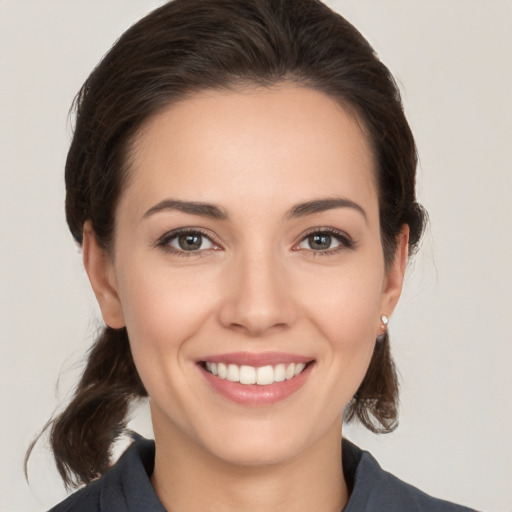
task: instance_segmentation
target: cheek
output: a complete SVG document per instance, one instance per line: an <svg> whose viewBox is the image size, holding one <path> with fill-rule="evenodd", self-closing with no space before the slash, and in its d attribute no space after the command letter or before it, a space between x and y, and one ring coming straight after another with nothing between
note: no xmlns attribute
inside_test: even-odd
<svg viewBox="0 0 512 512"><path fill-rule="evenodd" d="M139 256L132 254L130 258L119 262L118 287L124 316L128 328L133 330L141 329L145 332L164 333L170 330L178 334L181 329L188 329L191 324L208 302L209 286L202 285L202 278L199 272L190 269L186 271L174 268L158 260L162 258L149 258L144 254Z"/></svg>
<svg viewBox="0 0 512 512"><path fill-rule="evenodd" d="M380 265L376 264L368 266L363 263L340 269L330 269L322 275L317 275L314 286L309 286L308 300L304 302L304 308L309 310L311 318L316 319L317 327L323 331L327 338L334 342L338 340L351 346L367 338L375 340L381 302L383 279L383 270Z"/></svg>
<svg viewBox="0 0 512 512"><path fill-rule="evenodd" d="M119 276L118 281L121 301L132 353L137 370L154 406L166 411L172 411L172 421L181 426L188 425L189 408L201 398L196 396L198 391L194 386L196 366L189 363L197 356L197 333L204 328L210 313L215 295L209 286L204 286L202 276L197 273L177 272L170 268L160 265L138 265L130 262Z"/></svg>
<svg viewBox="0 0 512 512"><path fill-rule="evenodd" d="M205 286L197 273L176 272L169 268L158 266L132 264L124 270L119 279L120 299L133 353L137 364L157 368L162 365L164 356L168 364L178 364L193 348L193 344L186 343L202 328L212 306L214 295L212 288ZM144 368L140 368L142 374Z"/></svg>
<svg viewBox="0 0 512 512"><path fill-rule="evenodd" d="M337 271L330 269L329 275L317 276L316 286L311 287L309 299L304 305L307 316L314 322L315 330L321 334L319 338L326 348L324 352L326 365L331 370L328 374L332 380L330 384L336 392L339 403L347 403L358 388L366 372L374 350L379 322L381 296L384 271L378 260L369 265L363 263L344 268L340 267Z"/></svg>

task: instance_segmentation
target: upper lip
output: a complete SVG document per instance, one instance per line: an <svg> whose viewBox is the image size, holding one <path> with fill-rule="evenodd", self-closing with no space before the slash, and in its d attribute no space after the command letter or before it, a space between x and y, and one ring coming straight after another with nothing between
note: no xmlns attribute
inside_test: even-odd
<svg viewBox="0 0 512 512"><path fill-rule="evenodd" d="M279 352L253 353L245 352L236 352L230 353L218 354L207 356L198 360L198 362L209 362L229 364L235 364L239 366L246 365L248 366L259 367L270 365L298 363L308 363L314 360L313 357L295 354Z"/></svg>

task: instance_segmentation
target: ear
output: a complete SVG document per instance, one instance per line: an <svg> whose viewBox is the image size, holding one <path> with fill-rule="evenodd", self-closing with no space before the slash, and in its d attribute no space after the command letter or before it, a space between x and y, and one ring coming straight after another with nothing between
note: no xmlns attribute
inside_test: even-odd
<svg viewBox="0 0 512 512"><path fill-rule="evenodd" d="M83 263L100 308L104 322L110 327L117 329L125 326L121 305L118 294L116 278L113 264L110 257L106 253L99 245L90 221L89 220L84 223L82 248L83 252Z"/></svg>
<svg viewBox="0 0 512 512"><path fill-rule="evenodd" d="M397 238L397 243L393 261L387 270L384 280L381 298L381 313L390 317L397 304L401 294L408 258L409 226L404 224ZM381 322L379 317L378 324L377 335L382 334L383 330Z"/></svg>

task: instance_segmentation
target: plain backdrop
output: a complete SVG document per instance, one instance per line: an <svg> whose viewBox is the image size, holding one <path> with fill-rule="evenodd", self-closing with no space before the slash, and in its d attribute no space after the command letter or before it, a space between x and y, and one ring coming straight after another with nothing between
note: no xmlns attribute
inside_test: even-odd
<svg viewBox="0 0 512 512"><path fill-rule="evenodd" d="M506 0L333 0L328 2L361 30L396 77L420 151L419 197L430 213L431 222L422 249L410 267L407 285L400 305L390 324L394 355L401 375L401 425L393 435L375 436L356 426L345 429L346 436L370 450L385 468L429 493L487 511L512 511L512 226L512 1ZM29 465L30 487L23 477L23 456L30 441L58 405L64 402L80 372L81 362L99 324L96 306L81 264L81 257L68 232L63 213L63 168L71 130L67 111L77 90L104 53L128 26L162 2L154 0L0 0L0 340L0 444L0 511L25 512L45 510L65 496L44 440L37 445ZM133 424L144 435L152 435L146 412L142 406Z"/></svg>

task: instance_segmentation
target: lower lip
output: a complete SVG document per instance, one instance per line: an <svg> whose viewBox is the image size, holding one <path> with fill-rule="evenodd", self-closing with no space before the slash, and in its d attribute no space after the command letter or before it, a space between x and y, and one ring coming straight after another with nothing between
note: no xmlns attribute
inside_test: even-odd
<svg viewBox="0 0 512 512"><path fill-rule="evenodd" d="M309 363L301 373L291 379L276 383L267 385L246 385L220 378L207 371L203 366L199 365L199 367L207 381L215 391L224 397L236 403L251 406L261 406L273 404L285 399L299 390L305 383L315 363Z"/></svg>

